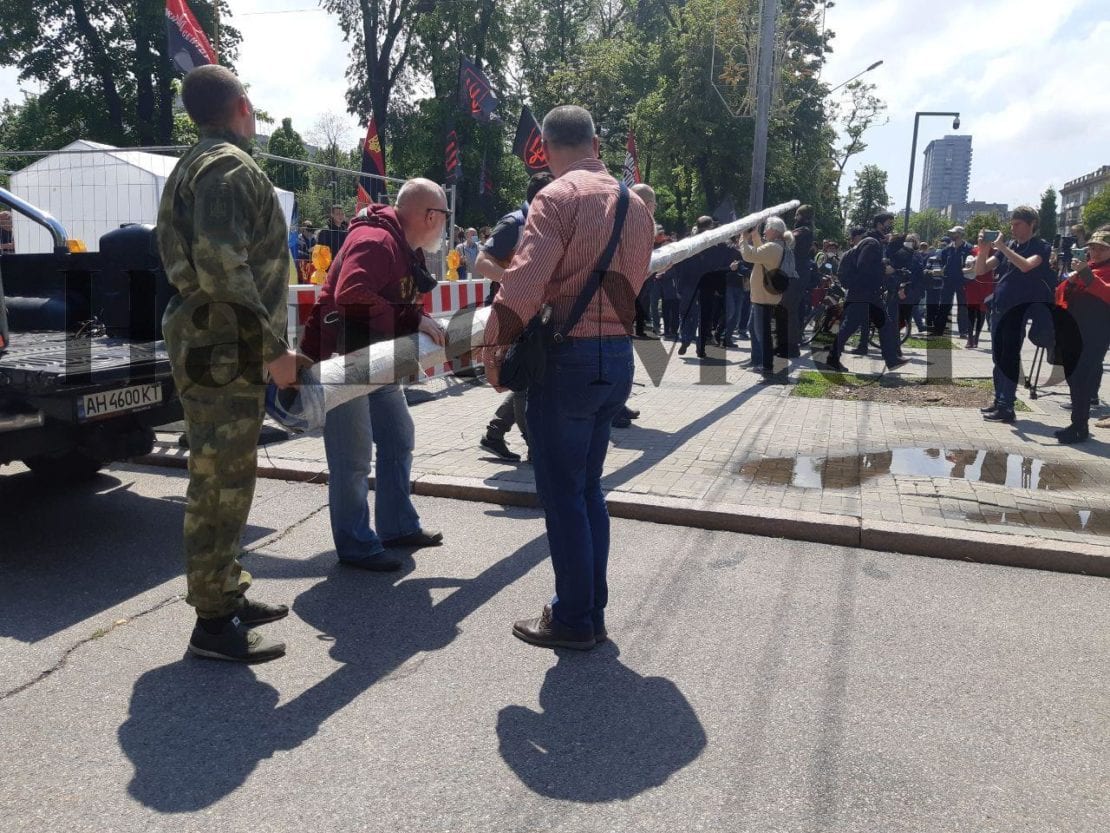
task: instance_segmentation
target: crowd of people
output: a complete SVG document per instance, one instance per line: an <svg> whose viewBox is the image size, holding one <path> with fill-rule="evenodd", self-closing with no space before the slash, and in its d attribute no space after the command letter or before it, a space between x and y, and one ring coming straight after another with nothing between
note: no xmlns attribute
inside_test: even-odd
<svg viewBox="0 0 1110 833"><path fill-rule="evenodd" d="M879 213L868 229L855 229L847 252L830 240L815 245L812 209L798 207L791 226L776 216L731 241L713 246L659 274L647 274L653 249L669 239L654 220L655 196L649 186L618 183L600 159L595 122L581 106L554 107L543 120L542 139L551 174L533 177L522 205L486 233L468 228L456 244L466 271L497 283L481 348L488 382L505 394L480 444L500 457L512 454L503 438L514 424L524 435L547 528L556 593L537 615L513 623L512 634L533 645L588 650L607 640L609 522L601 481L612 428L637 416L627 406L635 367L631 338L638 335L675 340L680 354L751 340L751 367L768 383L782 381L801 352L801 334L819 284L838 282L847 291L843 319L824 364L838 372L849 337L877 327L887 368L903 366L894 322L911 319L922 332L944 333L953 315L973 348L990 309L995 401L983 416L992 422L1013 422L1020 353L1026 334L1047 328L1067 374L1073 401L1073 424L1059 433L1061 443L1083 441L1110 333L1110 227L1095 230L1058 282L1049 245L1036 237L1036 211L1020 206L1011 217L1009 238L984 230L972 248L956 226L938 254L912 236L894 235L892 214ZM275 660L286 648L255 628L288 615L288 606L266 604L246 595L252 581L239 562L239 544L253 496L266 383L293 389L304 366L381 342L424 335L443 346L444 326L424 311L420 296L436 287L424 257L442 249L450 213L443 188L427 179L408 180L390 205L370 205L349 222L338 205L313 244L334 247L326 279L297 352L286 343L286 287L291 254L284 218L268 181L248 152L254 129L254 111L242 85L228 69L208 64L186 75L182 100L200 135L166 183L158 217L158 249L176 294L165 314L165 339L184 412L190 452L184 532L188 597L198 616L188 647L197 656L241 662ZM402 566L397 550L439 546L445 536L423 525L409 494L416 433L403 392L393 383L332 409L324 427L331 529L339 563L368 571L395 571ZM521 371L523 351L537 349L544 361ZM926 263L935 256L940 286L928 285ZM373 459L376 465L373 516L367 486ZM712 229L713 218L701 217L692 232Z"/></svg>

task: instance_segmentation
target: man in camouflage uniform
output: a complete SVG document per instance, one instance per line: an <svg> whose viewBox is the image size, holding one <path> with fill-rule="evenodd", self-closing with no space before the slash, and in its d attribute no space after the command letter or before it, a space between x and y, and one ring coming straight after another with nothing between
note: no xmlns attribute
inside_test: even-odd
<svg viewBox="0 0 1110 833"><path fill-rule="evenodd" d="M197 656L255 663L282 656L285 645L266 638L249 627L285 617L289 608L245 599L251 576L238 563L240 539L251 505L256 478L257 444L264 413L264 393L267 376L282 388L295 385L298 357L286 344L286 289L289 273L288 228L270 182L248 154L254 131L254 111L238 79L227 68L213 65L193 69L185 79L181 93L186 110L200 130L200 141L183 156L166 183L159 209L157 231L160 253L169 279L179 293L168 305L163 323L174 379L183 405L190 456L184 536L189 604L196 608L198 619L188 647Z"/></svg>

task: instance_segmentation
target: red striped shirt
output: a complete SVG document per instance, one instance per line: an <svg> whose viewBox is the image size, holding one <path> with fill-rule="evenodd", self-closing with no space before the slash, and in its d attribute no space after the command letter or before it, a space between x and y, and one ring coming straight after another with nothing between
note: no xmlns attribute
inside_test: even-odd
<svg viewBox="0 0 1110 833"><path fill-rule="evenodd" d="M599 159L582 159L538 194L531 203L521 241L492 307L484 338L486 345L510 345L520 334L525 324L546 304L551 304L556 325L564 323L608 243L614 225L619 186ZM631 334L635 313L635 299L646 278L654 241L654 219L636 194L630 194L627 214L620 241L601 290L591 300L577 325L568 334L573 337L619 336ZM498 362L487 354L486 364Z"/></svg>

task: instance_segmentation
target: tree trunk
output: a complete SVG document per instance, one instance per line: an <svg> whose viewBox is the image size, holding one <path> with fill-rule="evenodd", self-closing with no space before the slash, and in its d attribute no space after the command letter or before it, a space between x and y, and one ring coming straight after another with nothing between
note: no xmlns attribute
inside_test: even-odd
<svg viewBox="0 0 1110 833"><path fill-rule="evenodd" d="M117 132L116 141L122 140L125 136L123 105L116 83L111 63L99 34L89 19L85 0L72 0L72 6L78 30L85 40L103 90L109 118Z"/></svg>

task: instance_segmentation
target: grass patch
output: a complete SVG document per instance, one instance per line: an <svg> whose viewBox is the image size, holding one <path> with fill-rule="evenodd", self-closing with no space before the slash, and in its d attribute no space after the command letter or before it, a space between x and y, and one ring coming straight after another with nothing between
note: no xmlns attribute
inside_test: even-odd
<svg viewBox="0 0 1110 833"><path fill-rule="evenodd" d="M934 336L921 337L917 336L912 336L904 342L904 347L932 350L952 350L956 349L956 344L950 337Z"/></svg>
<svg viewBox="0 0 1110 833"><path fill-rule="evenodd" d="M912 379L889 375L867 375L814 371L803 371L790 391L793 397L879 402L911 406L984 407L990 403L994 386L990 379ZM1016 412L1027 412L1031 410L1024 402L1018 400L1015 405Z"/></svg>

